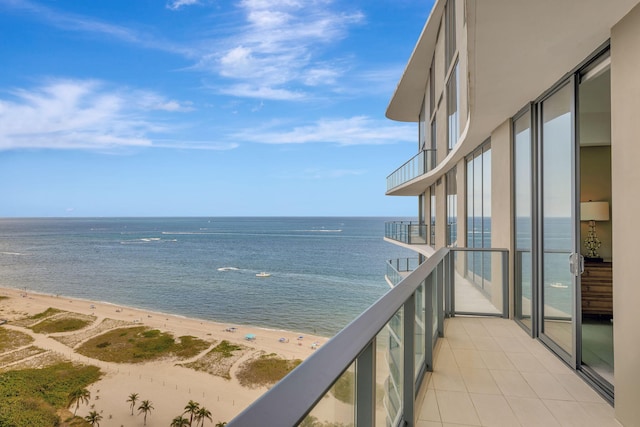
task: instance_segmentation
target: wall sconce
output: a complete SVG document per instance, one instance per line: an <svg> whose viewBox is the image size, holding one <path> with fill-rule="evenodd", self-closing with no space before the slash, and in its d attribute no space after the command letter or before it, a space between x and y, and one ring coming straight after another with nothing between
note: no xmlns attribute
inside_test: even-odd
<svg viewBox="0 0 640 427"><path fill-rule="evenodd" d="M581 202L580 207L580 217L581 221L589 221L589 228L584 243L587 250L586 258L602 260L599 256L598 250L601 246L601 242L597 236L595 224L596 221L609 221L609 203L605 201L601 202L596 202L590 201L588 202Z"/></svg>

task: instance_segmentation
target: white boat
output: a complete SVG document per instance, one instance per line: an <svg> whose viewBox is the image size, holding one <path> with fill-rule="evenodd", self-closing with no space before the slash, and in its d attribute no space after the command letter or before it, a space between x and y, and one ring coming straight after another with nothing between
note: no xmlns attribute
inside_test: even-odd
<svg viewBox="0 0 640 427"><path fill-rule="evenodd" d="M568 285L566 285L560 282L558 282L550 284L551 287L556 288L564 289L568 288Z"/></svg>
<svg viewBox="0 0 640 427"><path fill-rule="evenodd" d="M256 277L269 277L272 275L269 273L265 272L261 272L256 274Z"/></svg>

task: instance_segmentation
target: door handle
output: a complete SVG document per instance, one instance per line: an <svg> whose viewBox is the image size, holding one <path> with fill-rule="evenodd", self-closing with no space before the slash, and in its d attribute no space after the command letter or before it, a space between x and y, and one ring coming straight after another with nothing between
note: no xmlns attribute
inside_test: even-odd
<svg viewBox="0 0 640 427"><path fill-rule="evenodd" d="M577 277L584 273L584 258L581 254L577 253L573 253L569 255L569 269L571 274Z"/></svg>

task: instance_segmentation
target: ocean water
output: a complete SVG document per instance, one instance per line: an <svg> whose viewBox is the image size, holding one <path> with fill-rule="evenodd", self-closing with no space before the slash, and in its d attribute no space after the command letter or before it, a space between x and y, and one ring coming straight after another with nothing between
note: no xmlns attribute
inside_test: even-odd
<svg viewBox="0 0 640 427"><path fill-rule="evenodd" d="M95 300L215 321L308 332L331 337L389 289L384 279L387 259L415 256L413 252L383 241L385 222L397 218L311 217L294 218L257 217L213 218L126 218L0 219L0 286ZM262 271L270 273L271 277L261 278L255 275Z"/></svg>

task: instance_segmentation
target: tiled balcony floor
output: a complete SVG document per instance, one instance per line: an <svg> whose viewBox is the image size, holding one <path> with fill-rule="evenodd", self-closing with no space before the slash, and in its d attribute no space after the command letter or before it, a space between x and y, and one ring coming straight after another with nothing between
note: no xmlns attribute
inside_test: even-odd
<svg viewBox="0 0 640 427"><path fill-rule="evenodd" d="M419 398L424 400L418 408L418 427L503 426L507 427L530 426L552 427L557 426L603 427L620 425L614 418L614 409L580 378L539 342L530 338L514 321L494 318L471 318L458 317L446 320L444 338L439 339L436 350L434 370Z"/></svg>

